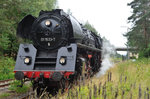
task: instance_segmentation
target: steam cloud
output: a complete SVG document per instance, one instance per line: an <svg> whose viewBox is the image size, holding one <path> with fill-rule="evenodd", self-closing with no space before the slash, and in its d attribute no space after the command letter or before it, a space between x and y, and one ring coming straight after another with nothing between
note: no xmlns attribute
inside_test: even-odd
<svg viewBox="0 0 150 99"><path fill-rule="evenodd" d="M103 43L102 54L102 62L101 66L102 65L100 70L97 74L97 78L98 77L102 75L105 74L105 73L109 68L113 66L114 63L112 62L110 58L111 58L111 56L115 55L115 50L114 46L110 44L110 42L105 39L103 39Z"/></svg>

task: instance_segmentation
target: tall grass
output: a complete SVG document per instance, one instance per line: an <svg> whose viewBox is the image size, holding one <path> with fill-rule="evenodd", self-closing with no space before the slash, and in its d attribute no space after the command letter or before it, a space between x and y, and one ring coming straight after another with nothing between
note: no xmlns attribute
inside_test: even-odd
<svg viewBox="0 0 150 99"><path fill-rule="evenodd" d="M122 62L117 64L113 67L108 70L105 75L102 76L97 78L97 77L84 81L85 82L87 83L83 84L83 80L78 86L75 86L67 92L68 93L58 98L61 99L102 99L149 99L150 97L150 74L150 63L149 65L150 60L148 59L141 59L134 62L130 61Z"/></svg>

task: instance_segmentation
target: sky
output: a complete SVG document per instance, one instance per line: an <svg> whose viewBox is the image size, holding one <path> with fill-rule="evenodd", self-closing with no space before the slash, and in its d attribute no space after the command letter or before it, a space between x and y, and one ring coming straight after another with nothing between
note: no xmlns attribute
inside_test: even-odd
<svg viewBox="0 0 150 99"><path fill-rule="evenodd" d="M127 18L132 15L131 11L132 11L130 7L126 5L132 1L133 0L58 0L58 4L59 8L65 10L63 11L67 12L69 8L70 10L72 13L72 14L79 22L84 23L88 20L88 22L94 26L99 33L100 33L101 37L105 37L106 39L110 41L110 43L114 45L116 47L126 47L125 42L126 44L127 40L123 35L124 34L128 31L128 29L130 26L130 24L128 24Z"/></svg>

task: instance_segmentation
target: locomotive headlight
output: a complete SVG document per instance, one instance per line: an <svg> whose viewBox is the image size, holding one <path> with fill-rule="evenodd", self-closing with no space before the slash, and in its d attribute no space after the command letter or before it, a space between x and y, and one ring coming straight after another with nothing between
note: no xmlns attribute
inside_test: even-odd
<svg viewBox="0 0 150 99"><path fill-rule="evenodd" d="M31 58L30 57L26 57L24 60L25 65L26 64L30 64L31 62Z"/></svg>
<svg viewBox="0 0 150 99"><path fill-rule="evenodd" d="M48 20L46 20L45 23L46 26L50 26L51 24L52 23Z"/></svg>
<svg viewBox="0 0 150 99"><path fill-rule="evenodd" d="M66 57L64 56L62 56L59 61L60 64L65 65L66 63Z"/></svg>

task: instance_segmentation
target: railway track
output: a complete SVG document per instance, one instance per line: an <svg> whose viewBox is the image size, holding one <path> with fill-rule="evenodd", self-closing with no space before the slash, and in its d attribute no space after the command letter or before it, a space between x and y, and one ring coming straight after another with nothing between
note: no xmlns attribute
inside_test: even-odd
<svg viewBox="0 0 150 99"><path fill-rule="evenodd" d="M34 96L34 92L30 90L30 91L27 92L22 94L14 94L13 97L10 98L14 99L34 99L33 96L34 98L33 94ZM9 85L15 80L13 79L9 79L5 80L0 80L0 92L5 92L9 90L7 89L11 86ZM9 96L8 95L8 97L9 97ZM4 97L4 99L5 99L5 98Z"/></svg>
<svg viewBox="0 0 150 99"><path fill-rule="evenodd" d="M36 96L35 92L36 94L36 92L31 89L27 92L22 94L14 94L13 97L10 98L15 99L37 99L40 98ZM7 89L11 86L9 85L15 80L13 79L9 79L5 80L0 80L0 92L5 92L9 90ZM45 97L47 98L45 99L50 99L50 97L46 94L46 97L44 93L42 96L39 97L44 97ZM26 81L26 83L27 83L27 82ZM9 97L9 96L8 95L8 97ZM5 98L4 97L4 99L5 99Z"/></svg>
<svg viewBox="0 0 150 99"><path fill-rule="evenodd" d="M12 83L13 79L9 79L5 80L0 80L0 91L6 89L8 89L10 84Z"/></svg>

